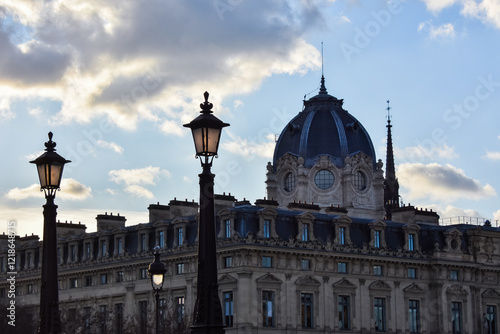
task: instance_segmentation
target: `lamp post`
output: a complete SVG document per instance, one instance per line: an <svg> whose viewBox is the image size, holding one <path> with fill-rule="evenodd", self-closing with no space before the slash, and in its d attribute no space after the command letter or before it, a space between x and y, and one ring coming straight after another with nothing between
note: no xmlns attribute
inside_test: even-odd
<svg viewBox="0 0 500 334"><path fill-rule="evenodd" d="M160 322L159 293L162 289L163 284L164 280L164 276L167 270L164 264L160 260L160 252L159 254L160 247L156 246L154 249L154 260L149 266L148 272L151 279L151 283L153 290L155 294L156 308L156 333L159 334Z"/></svg>
<svg viewBox="0 0 500 334"><path fill-rule="evenodd" d="M60 333L60 320L58 304L58 279L57 256L57 236L56 223L57 207L54 203L56 191L60 189L60 185L64 164L71 162L65 159L55 152L56 143L52 141L53 132L48 132L49 141L44 143L46 148L44 153L36 159L29 162L36 164L39 176L41 188L45 193L46 203L43 207L44 222L43 241L42 266L40 308L40 319L38 332L44 334L51 334Z"/></svg>
<svg viewBox="0 0 500 334"><path fill-rule="evenodd" d="M199 241L198 250L197 298L195 303L191 333L219 334L224 333L222 317L222 311L218 291L218 282L217 271L214 194L214 179L215 175L210 172L213 159L217 154L222 128L230 125L212 115L213 104L208 102L209 92L204 92L205 102L199 105L202 109L199 116L189 123L184 125L192 130L196 153L196 157L201 159L202 172L199 176L200 192L200 204L198 237Z"/></svg>

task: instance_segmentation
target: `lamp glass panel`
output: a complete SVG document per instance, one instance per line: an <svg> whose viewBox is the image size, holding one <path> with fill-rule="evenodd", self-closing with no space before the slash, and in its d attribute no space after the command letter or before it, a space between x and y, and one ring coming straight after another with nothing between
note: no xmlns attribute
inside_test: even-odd
<svg viewBox="0 0 500 334"><path fill-rule="evenodd" d="M47 165L43 164L37 166L40 182L41 188L45 188L47 185L47 179L48 177L46 173L46 167L48 167Z"/></svg>
<svg viewBox="0 0 500 334"><path fill-rule="evenodd" d="M206 128L207 133L206 138L207 138L206 147L206 155L217 155L220 133L221 133L221 129L217 128Z"/></svg>
<svg viewBox="0 0 500 334"><path fill-rule="evenodd" d="M50 182L49 186L52 188L59 188L60 182L62 175L62 173L63 165L58 163L52 163L52 165L50 171Z"/></svg>
<svg viewBox="0 0 500 334"><path fill-rule="evenodd" d="M164 276L163 274L154 274L152 277L153 288L156 289L157 289L161 288L163 284Z"/></svg>
<svg viewBox="0 0 500 334"><path fill-rule="evenodd" d="M194 141L196 153L198 155L202 155L203 149L204 148L203 141L203 128L192 128L193 139Z"/></svg>

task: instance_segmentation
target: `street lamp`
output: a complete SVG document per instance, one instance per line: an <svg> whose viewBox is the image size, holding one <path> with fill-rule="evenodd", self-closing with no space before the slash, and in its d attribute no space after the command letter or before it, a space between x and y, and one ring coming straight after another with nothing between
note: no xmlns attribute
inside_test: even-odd
<svg viewBox="0 0 500 334"><path fill-rule="evenodd" d="M160 247L156 246L154 249L154 260L149 266L148 272L150 276L151 280L151 284L154 292L155 292L156 307L156 333L159 334L160 322L159 292L163 289L162 288L164 280L164 276L167 270L164 264L160 260Z"/></svg>
<svg viewBox="0 0 500 334"><path fill-rule="evenodd" d="M210 172L213 159L217 154L222 128L230 125L212 115L213 104L208 102L209 92L204 92L205 102L199 105L202 109L200 115L188 124L183 125L192 130L196 153L196 157L201 159L202 172L199 176L200 180L200 204L198 240L199 238L198 253L197 298L195 303L191 333L219 334L224 333L220 300L218 295L216 247L214 192L214 179L215 175Z"/></svg>
<svg viewBox="0 0 500 334"><path fill-rule="evenodd" d="M46 148L44 153L36 159L29 162L36 164L39 176L41 188L45 193L46 203L43 207L44 222L43 241L42 266L40 309L40 319L38 332L44 334L54 334L60 332L60 320L58 304L58 279L57 256L57 234L56 225L57 207L54 203L56 191L60 189L60 185L64 164L71 162L65 159L55 152L56 143L52 141L53 132L48 132L49 141L44 143Z"/></svg>

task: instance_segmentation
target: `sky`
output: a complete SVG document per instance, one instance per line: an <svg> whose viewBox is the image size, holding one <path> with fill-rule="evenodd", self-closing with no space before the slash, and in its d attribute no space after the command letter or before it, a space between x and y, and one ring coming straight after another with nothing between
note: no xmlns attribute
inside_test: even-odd
<svg viewBox="0 0 500 334"><path fill-rule="evenodd" d="M209 92L215 116L231 125L223 130L218 159L214 159L215 191L253 202L266 196L265 179L266 165L272 158L276 136L302 108L302 101L317 94L323 70L329 94L344 100L344 108L357 118L370 133L378 158L385 162L387 103L390 99L396 169L403 203L435 210L442 218L466 216L500 220L499 194L500 190L500 0L416 0L412 1L352 0L289 0L257 1L242 0L184 1L132 0L46 1L4 0L0 5L0 149L2 153L0 188L0 232L7 232L9 222L15 222L15 232L22 236L33 233L42 237L44 195L40 190L35 166L28 162L43 153L48 131L53 131L58 153L72 162L65 167L61 189L57 194L58 220L86 224L88 233L96 230L95 216L109 212L127 217L127 226L147 222L149 204L167 204L171 199L198 201L200 164L195 155L190 130L181 126L197 117L205 90Z"/></svg>

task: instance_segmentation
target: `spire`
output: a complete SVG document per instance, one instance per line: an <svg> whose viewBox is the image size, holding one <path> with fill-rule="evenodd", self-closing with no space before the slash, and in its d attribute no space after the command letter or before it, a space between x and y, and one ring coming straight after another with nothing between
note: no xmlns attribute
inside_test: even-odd
<svg viewBox="0 0 500 334"><path fill-rule="evenodd" d="M384 183L384 203L386 214L387 219L392 219L392 210L399 207L399 184L395 172L394 155L393 151L392 138L391 127L392 129L390 111L391 109L389 100L387 100L387 130L388 128L387 136L386 169L386 173Z"/></svg>
<svg viewBox="0 0 500 334"><path fill-rule="evenodd" d="M319 92L319 94L328 94L327 90L326 90L324 74L323 61L323 42L321 42L321 58L322 68L321 66L322 73L321 80L321 84Z"/></svg>

